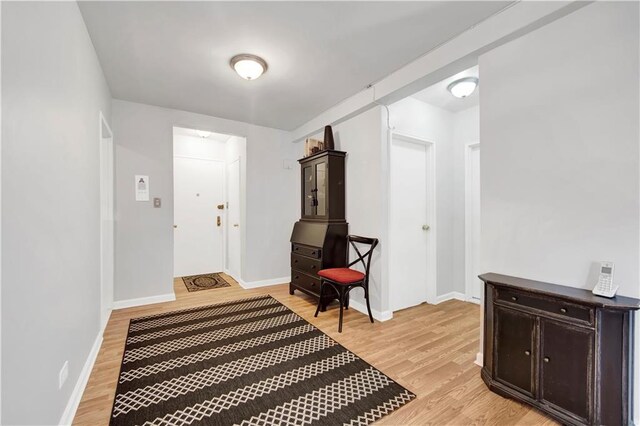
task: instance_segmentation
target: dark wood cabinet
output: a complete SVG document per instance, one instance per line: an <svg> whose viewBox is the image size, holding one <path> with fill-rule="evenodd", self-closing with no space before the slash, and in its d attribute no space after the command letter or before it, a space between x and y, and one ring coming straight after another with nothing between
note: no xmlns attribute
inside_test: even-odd
<svg viewBox="0 0 640 426"><path fill-rule="evenodd" d="M301 168L301 219L295 223L291 238L291 271L290 294L294 294L295 290L299 290L308 295L319 298L320 279L316 273L322 269L346 266L348 225L345 219L345 152L331 150L327 150L299 160ZM338 296L329 288L323 296L322 309Z"/></svg>
<svg viewBox="0 0 640 426"><path fill-rule="evenodd" d="M640 308L640 300L620 296L610 299L595 296L590 291L490 273L479 276L485 283L484 338L484 350L482 378L490 389L499 394L530 404L565 424L589 424L626 425L629 421L630 393L629 385L631 354L631 312Z"/></svg>

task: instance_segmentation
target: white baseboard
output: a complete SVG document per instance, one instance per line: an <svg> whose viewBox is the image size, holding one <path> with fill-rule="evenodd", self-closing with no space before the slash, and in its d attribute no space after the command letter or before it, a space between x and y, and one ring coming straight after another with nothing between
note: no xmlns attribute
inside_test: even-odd
<svg viewBox="0 0 640 426"><path fill-rule="evenodd" d="M378 311L372 308L372 315L374 319L383 322L392 319L393 315L393 311ZM368 313L366 305L364 302L360 302L351 298L349 302L349 307L354 309L368 316Z"/></svg>
<svg viewBox="0 0 640 426"><path fill-rule="evenodd" d="M61 425L71 425L72 423L83 394L99 352L103 339L104 327L106 324L99 330L99 332L87 358L73 390L58 424Z"/></svg>
<svg viewBox="0 0 640 426"><path fill-rule="evenodd" d="M483 354L480 352L479 351L476 355L476 358L474 362L477 365L481 367L483 367Z"/></svg>
<svg viewBox="0 0 640 426"><path fill-rule="evenodd" d="M113 306L114 309L121 309L145 305L165 302L177 300L176 299L174 292L166 294L153 296L119 301L114 301Z"/></svg>
<svg viewBox="0 0 640 426"><path fill-rule="evenodd" d="M285 277L278 278L256 281L246 282L240 279L233 277L244 289L249 289L288 283L289 283L291 279L290 275Z"/></svg>
<svg viewBox="0 0 640 426"><path fill-rule="evenodd" d="M467 301L466 297L463 293L457 292L451 292L436 297L435 301L432 303L436 305L438 304L449 300L454 300L452 299L463 301Z"/></svg>

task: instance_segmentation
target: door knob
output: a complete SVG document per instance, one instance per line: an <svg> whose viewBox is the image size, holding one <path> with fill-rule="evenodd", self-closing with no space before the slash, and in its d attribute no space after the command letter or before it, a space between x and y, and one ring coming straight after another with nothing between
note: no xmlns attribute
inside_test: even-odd
<svg viewBox="0 0 640 426"><path fill-rule="evenodd" d="M239 227L239 224L233 224L233 227Z"/></svg>
<svg viewBox="0 0 640 426"><path fill-rule="evenodd" d="M178 226L174 224L173 227L175 228L179 227Z"/></svg>
<svg viewBox="0 0 640 426"><path fill-rule="evenodd" d="M422 230L427 231L431 228L430 227L429 225L423 225L422 228Z"/></svg>

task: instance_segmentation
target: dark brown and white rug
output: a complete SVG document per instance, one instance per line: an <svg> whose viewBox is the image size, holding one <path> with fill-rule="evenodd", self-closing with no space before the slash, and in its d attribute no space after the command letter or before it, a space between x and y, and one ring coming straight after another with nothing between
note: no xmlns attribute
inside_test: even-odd
<svg viewBox="0 0 640 426"><path fill-rule="evenodd" d="M208 273L210 274L205 274L181 277L188 291L191 292L209 289L228 287L231 285L218 273Z"/></svg>
<svg viewBox="0 0 640 426"><path fill-rule="evenodd" d="M368 425L414 399L415 395L343 347L273 298L268 295L134 319L130 323L110 425L291 425L314 424L337 425Z"/></svg>

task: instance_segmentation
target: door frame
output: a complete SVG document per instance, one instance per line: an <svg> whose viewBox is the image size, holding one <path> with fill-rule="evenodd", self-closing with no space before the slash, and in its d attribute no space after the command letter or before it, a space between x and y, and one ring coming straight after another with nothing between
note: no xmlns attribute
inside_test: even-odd
<svg viewBox="0 0 640 426"><path fill-rule="evenodd" d="M113 133L106 119L100 110L98 119L99 133L99 170L100 192L100 324L101 328L105 328L113 308L114 298L115 264L115 151L113 141ZM103 230L103 222L110 219L113 223L113 229L111 235L111 244L112 250L111 257L112 269L110 282L105 282L105 275L104 271L107 261L104 249L105 236ZM111 171L110 182L105 182L103 174L104 160L103 144L107 144L107 151L110 156L110 165ZM105 210L103 204L103 196L107 195L107 201L109 214L105 216ZM109 289L110 298L105 299L105 289Z"/></svg>
<svg viewBox="0 0 640 426"><path fill-rule="evenodd" d="M472 238L471 233L472 212L471 205L471 174L470 170L471 162L471 153L476 148L480 149L480 142L476 140L465 144L465 195L464 193L465 201L465 297L466 301L478 304L482 304L482 290L480 293L481 298L477 300L472 297L471 282L470 278L473 273L470 260L471 258L471 242Z"/></svg>
<svg viewBox="0 0 640 426"><path fill-rule="evenodd" d="M423 145L426 147L427 192L426 196L427 208L427 216L426 220L429 227L430 237L427 242L427 257L425 260L429 266L427 268L427 282L426 301L430 304L435 304L437 300L437 238L436 175L436 143L426 139L405 133L392 130L390 133L388 155L389 173L388 182L389 194L388 223L391 224L393 220L392 208L393 196L390 189L393 170L392 169L393 145L394 141L401 141ZM391 228L389 225L389 231L388 254L393 250L393 245L391 242ZM393 311L391 304L391 299L392 285L389 285L389 310ZM389 274L390 281L394 278Z"/></svg>

